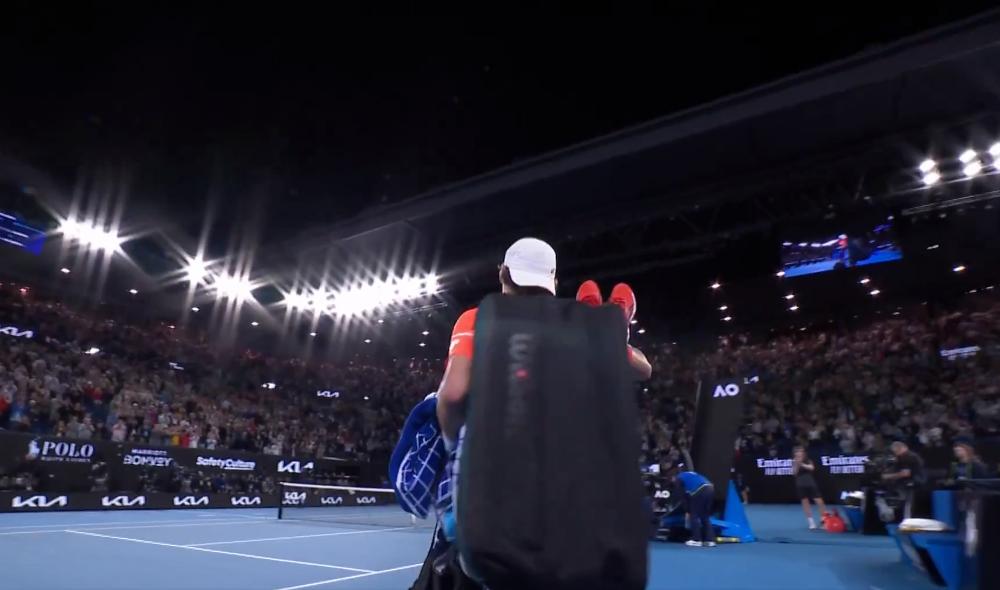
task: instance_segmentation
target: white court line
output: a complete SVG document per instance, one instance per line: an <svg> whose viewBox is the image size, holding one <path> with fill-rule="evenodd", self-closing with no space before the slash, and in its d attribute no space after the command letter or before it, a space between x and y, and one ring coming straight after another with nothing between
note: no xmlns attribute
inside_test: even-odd
<svg viewBox="0 0 1000 590"><path fill-rule="evenodd" d="M232 514L228 516L239 518L251 519L260 520L275 520L275 516L254 516L248 515Z"/></svg>
<svg viewBox="0 0 1000 590"><path fill-rule="evenodd" d="M422 566L423 562L384 570L375 571L338 578L331 579L310 583L298 585L279 588L275 590L298 590L327 584L331 584L339 582L389 573Z"/></svg>
<svg viewBox="0 0 1000 590"><path fill-rule="evenodd" d="M113 536L67 529L66 533L123 541L194 551L217 554L284 563L350 571L365 573L372 573L372 570L301 561L225 551L152 541L147 540Z"/></svg>
<svg viewBox="0 0 1000 590"><path fill-rule="evenodd" d="M244 520L240 521L218 520L220 521L195 521L191 520L178 524L168 524L138 525L132 526L128 525L104 527L89 527L83 528L70 525L65 525L60 529L22 531L4 532L0 532L0 536L31 534L58 533L64 532L69 528L84 530L112 530L135 529L147 529L202 526L222 525L231 525L252 524L252 522Z"/></svg>
<svg viewBox="0 0 1000 590"><path fill-rule="evenodd" d="M399 527L395 528L390 528L352 531L301 535L251 539L189 544L185 546L190 547L198 547L218 545L248 543L297 539L351 535L379 533L386 532L404 530L412 530L413 527Z"/></svg>
<svg viewBox="0 0 1000 590"><path fill-rule="evenodd" d="M61 533L66 532L61 529L59 530L47 530L25 531L4 532L0 532L0 536L20 535L37 534L57 533Z"/></svg>
<svg viewBox="0 0 1000 590"><path fill-rule="evenodd" d="M39 528L58 528L60 531L68 527L97 526L123 524L123 525L134 524L181 523L186 522L200 522L189 518L187 519L157 520L135 521L110 521L83 523L63 523L28 525L14 525L0 526L0 530ZM234 515L228 516L211 516L211 518L219 520L227 520ZM274 520L274 517L255 517L264 520ZM243 516L242 518L255 518L251 517Z"/></svg>
<svg viewBox="0 0 1000 590"><path fill-rule="evenodd" d="M81 530L91 531L108 530L142 529L161 528L186 527L193 527L202 526L260 524L256 522L244 520L238 521L229 520L211 521L191 521L186 523L176 524L152 525L126 526L100 527L90 527ZM68 527L75 529L79 527Z"/></svg>

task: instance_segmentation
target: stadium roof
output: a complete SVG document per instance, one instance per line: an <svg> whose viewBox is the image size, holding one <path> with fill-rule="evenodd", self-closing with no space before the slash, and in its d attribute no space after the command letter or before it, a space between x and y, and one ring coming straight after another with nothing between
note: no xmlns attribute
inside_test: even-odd
<svg viewBox="0 0 1000 590"><path fill-rule="evenodd" d="M295 252L303 252L302 244L323 249L333 240L349 240L403 225L445 246L445 260L491 254L516 235L532 233L560 241L604 232L678 212L679 207L707 199L747 197L782 184L824 185L839 181L856 190L859 177L869 175L863 190L875 193L888 189L888 178L870 173L914 167L941 140L934 128L971 132L968 125L995 125L1000 78L1000 12L994 11L750 90L418 195L405 201L319 230L293 241Z"/></svg>

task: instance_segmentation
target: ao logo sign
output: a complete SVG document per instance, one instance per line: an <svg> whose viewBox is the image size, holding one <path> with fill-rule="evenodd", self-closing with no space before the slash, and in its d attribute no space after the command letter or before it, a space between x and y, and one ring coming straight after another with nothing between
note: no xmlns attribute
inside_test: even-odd
<svg viewBox="0 0 1000 590"><path fill-rule="evenodd" d="M231 504L234 506L253 506L261 504L261 500L260 496L254 497L241 496L243 497L235 497L231 498Z"/></svg>
<svg viewBox="0 0 1000 590"><path fill-rule="evenodd" d="M723 385L719 385L714 389L713 398L726 397L731 397L739 395L740 391L740 387L734 383Z"/></svg>
<svg viewBox="0 0 1000 590"><path fill-rule="evenodd" d="M669 490L659 490L655 492L654 498L659 499L668 499L672 496L671 495Z"/></svg>
<svg viewBox="0 0 1000 590"><path fill-rule="evenodd" d="M308 462L303 464L296 460L287 462L282 460L278 464L278 473L294 473L298 474L304 471L314 469L314 462Z"/></svg>
<svg viewBox="0 0 1000 590"><path fill-rule="evenodd" d="M375 504L378 500L374 497L361 497L357 499L357 503L360 504L364 505L369 504Z"/></svg>
<svg viewBox="0 0 1000 590"><path fill-rule="evenodd" d="M326 496L321 498L321 505L339 505L343 502L343 497L339 496L332 497L330 496Z"/></svg>
<svg viewBox="0 0 1000 590"><path fill-rule="evenodd" d="M54 506L59 507L64 507L68 505L68 500L66 496L59 496L49 499L48 497L39 495L27 497L15 496L12 500L11 508L50 508Z"/></svg>
<svg viewBox="0 0 1000 590"><path fill-rule="evenodd" d="M175 496L172 503L176 506L194 506L209 505L209 496Z"/></svg>
<svg viewBox="0 0 1000 590"><path fill-rule="evenodd" d="M108 496L102 497L102 507L120 507L122 508L137 506L144 506L146 501L145 496L138 496L131 499L127 496L120 496L110 497Z"/></svg>

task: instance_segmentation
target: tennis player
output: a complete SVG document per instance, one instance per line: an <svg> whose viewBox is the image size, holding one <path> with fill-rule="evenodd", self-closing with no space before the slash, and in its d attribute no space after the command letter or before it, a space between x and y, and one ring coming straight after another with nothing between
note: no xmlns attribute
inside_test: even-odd
<svg viewBox="0 0 1000 590"><path fill-rule="evenodd" d="M453 447L464 420L465 402L471 376L474 335L477 307L463 313L455 323L449 347L449 358L438 394L437 414L447 444ZM553 248L544 241L531 237L520 239L510 246L499 269L499 281L503 295L528 296L555 296L557 283L556 272L556 254ZM622 306L628 322L635 316L636 298L630 287L623 283L616 286L608 303ZM629 361L637 380L646 380L651 374L652 368L645 356L635 347L628 345ZM576 298L585 304L598 305L602 303L599 289L594 281L586 281Z"/></svg>
<svg viewBox="0 0 1000 590"><path fill-rule="evenodd" d="M800 499L804 514L806 515L809 529L813 530L818 528L813 517L810 499L815 503L819 510L821 519L826 513L826 507L814 476L815 472L815 464L807 455L804 446L795 446L793 454L793 464L792 469L798 494Z"/></svg>

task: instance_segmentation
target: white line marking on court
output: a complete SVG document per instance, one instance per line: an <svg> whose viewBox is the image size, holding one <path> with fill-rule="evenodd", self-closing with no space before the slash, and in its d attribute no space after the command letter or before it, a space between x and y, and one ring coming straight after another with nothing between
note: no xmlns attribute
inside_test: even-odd
<svg viewBox="0 0 1000 590"><path fill-rule="evenodd" d="M100 526L120 524L126 525L137 524L165 524L179 522L203 522L192 518L183 518L185 519L161 520L107 520L103 522L68 522L49 524L29 524L0 526L0 530L21 529L60 529L55 532L62 532L66 527L77 528L84 526ZM195 514L194 516L202 516L219 520L227 520L235 516L242 518L255 518L259 520L274 520L274 516L244 516L236 514L224 516Z"/></svg>
<svg viewBox="0 0 1000 590"><path fill-rule="evenodd" d="M93 531L110 530L143 529L163 528L184 527L211 526L258 524L252 521L243 520L237 521L231 520L209 521L190 521L186 523L176 524L152 525L127 526L97 527L89 527L83 530ZM75 529L79 527L69 527Z"/></svg>
<svg viewBox="0 0 1000 590"><path fill-rule="evenodd" d="M351 580L383 574L395 572L422 566L423 562L399 567L348 576L304 584L279 588L275 590L297 590L328 584Z"/></svg>
<svg viewBox="0 0 1000 590"><path fill-rule="evenodd" d="M213 542L203 543L188 544L187 547L198 547L218 545L248 543L297 539L351 535L379 533L386 532L404 530L412 530L412 527L399 527L392 528L339 532L277 537Z"/></svg>
<svg viewBox="0 0 1000 590"><path fill-rule="evenodd" d="M4 536L9 535L28 534L51 533L63 532L68 528L78 528L82 530L110 530L133 529L163 528L218 525L229 525L250 524L250 521L243 520L239 521L220 520L216 521L197 521L191 520L176 524L131 525L88 527L80 527L72 525L61 525L63 528L56 529L24 531L4 532L0 532Z"/></svg>
<svg viewBox="0 0 1000 590"><path fill-rule="evenodd" d="M236 514L232 514L228 516L248 519L263 520L274 520L274 517L256 516Z"/></svg>
<svg viewBox="0 0 1000 590"><path fill-rule="evenodd" d="M4 532L0 532L0 536L18 535L35 534L58 533L62 533L66 531L62 530L37 530L35 531L26 531Z"/></svg>
<svg viewBox="0 0 1000 590"><path fill-rule="evenodd" d="M293 560L256 555L232 552L196 547L123 537L113 536L67 529L65 532L73 534L144 544L216 554L226 555L268 561L301 565L366 573L372 573L372 570Z"/></svg>

